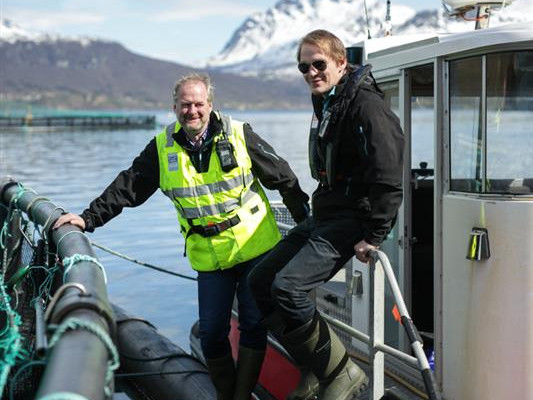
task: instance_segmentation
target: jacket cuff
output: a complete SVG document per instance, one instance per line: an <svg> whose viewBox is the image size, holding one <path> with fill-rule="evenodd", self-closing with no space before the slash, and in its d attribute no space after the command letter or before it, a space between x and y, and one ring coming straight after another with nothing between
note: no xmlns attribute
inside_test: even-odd
<svg viewBox="0 0 533 400"><path fill-rule="evenodd" d="M370 236L371 237L365 237L364 240L369 244L375 246L380 246L383 241L383 239L382 238L378 238Z"/></svg>
<svg viewBox="0 0 533 400"><path fill-rule="evenodd" d="M92 218L84 212L79 216L84 220L85 224L85 232L90 232L88 233L94 232L95 228L95 226Z"/></svg>

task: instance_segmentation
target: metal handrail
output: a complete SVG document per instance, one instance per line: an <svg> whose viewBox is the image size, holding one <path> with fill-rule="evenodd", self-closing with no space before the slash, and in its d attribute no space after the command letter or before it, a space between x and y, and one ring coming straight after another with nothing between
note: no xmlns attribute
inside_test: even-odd
<svg viewBox="0 0 533 400"><path fill-rule="evenodd" d="M423 350L422 341L418 332L410 317L392 268L386 254L379 250L373 250L369 252L370 262L370 289L369 336L325 313L320 314L332 325L353 337L367 344L369 351L369 361L372 376L370 388L370 400L380 400L384 395L384 354L386 353L413 367L417 368L421 373L429 400L440 400L441 396L439 392L430 366ZM405 329L415 357L389 346L384 343L384 314L385 276L389 283Z"/></svg>
<svg viewBox="0 0 533 400"><path fill-rule="evenodd" d="M374 290L378 289L382 300L384 297L384 283L383 274L385 275L392 291L397 306L400 314L401 322L409 339L412 349L417 361L417 366L421 373L428 396L430 400L440 400L441 396L438 390L433 373L423 350L422 340L409 314L389 260L385 253L379 250L372 250L369 252L371 271L371 281L374 280L370 291L374 291L374 299L379 294ZM374 305L374 319L371 323L371 328L376 325L383 329L384 313L383 304L378 311ZM377 335L374 341L378 344L383 344L383 333L380 331L379 340ZM372 389L376 392L381 391L380 397L372 397L372 400L382 397L383 388ZM370 352L380 351L374 345ZM374 396L378 395L380 393L375 393Z"/></svg>
<svg viewBox="0 0 533 400"><path fill-rule="evenodd" d="M437 388L433 373L423 350L422 341L418 332L410 317L398 284L389 260L386 254L379 250L371 250L368 254L370 258L370 285L369 335L364 333L341 321L323 312L320 312L322 317L333 326L354 338L368 345L369 361L372 377L370 381L370 400L380 400L384 395L384 379L385 375L384 360L385 353L390 355L410 366L418 369L421 373L429 400L440 400L441 396ZM384 343L384 321L385 277L389 283L401 317L401 322L405 329L415 357ZM294 226L277 221L279 229L290 230Z"/></svg>

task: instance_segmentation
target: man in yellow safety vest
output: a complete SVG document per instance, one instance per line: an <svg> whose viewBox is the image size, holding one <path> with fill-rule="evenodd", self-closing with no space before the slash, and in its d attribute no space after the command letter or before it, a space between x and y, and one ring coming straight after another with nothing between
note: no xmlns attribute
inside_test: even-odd
<svg viewBox="0 0 533 400"><path fill-rule="evenodd" d="M175 113L178 119L153 138L128 169L120 172L113 182L90 205L81 215L69 213L60 217L54 227L70 222L89 233L119 214L124 207L135 207L143 203L159 188L172 202L176 208L181 231L185 239L186 252L192 267L198 274L199 321L201 345L219 400L248 400L258 378L266 347L266 330L261 322L262 318L247 283L248 274L261 259L281 239L271 208L260 183L269 189L277 189L297 223L308 216L308 197L301 189L295 175L285 160L278 156L272 147L254 132L249 124L234 120L229 116L213 110L213 87L208 75L192 74L179 79L173 91ZM240 338L238 360L235 368L228 338L232 305L235 294L238 300Z"/></svg>

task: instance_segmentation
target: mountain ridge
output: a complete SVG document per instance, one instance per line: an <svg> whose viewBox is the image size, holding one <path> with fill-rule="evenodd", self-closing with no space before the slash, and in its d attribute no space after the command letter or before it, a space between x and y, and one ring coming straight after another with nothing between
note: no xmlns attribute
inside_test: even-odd
<svg viewBox="0 0 533 400"><path fill-rule="evenodd" d="M347 45L361 41L370 33L376 37L385 23L386 7L384 0L367 0L368 26L361 0L280 0L265 12L252 14L233 34L221 51L210 59L202 69L136 54L119 43L104 39L84 37L70 38L25 31L8 20L2 20L0 40L0 93L4 104L30 104L61 108L115 109L121 108L148 109L166 109L171 107L172 101L170 94L175 80L183 74L195 71L210 73L215 85L215 106L219 108L288 109L309 108L308 91L295 66L298 40L307 32L319 28L331 30ZM473 29L472 25L446 19L443 12L435 9L416 11L404 5L398 4L391 7L393 34L397 36L418 33L453 32ZM491 16L491 26L527 20L533 18L533 1L516 0L511 5Z"/></svg>
<svg viewBox="0 0 533 400"><path fill-rule="evenodd" d="M87 109L169 109L172 104L171 91L176 80L182 75L193 72L209 73L215 86L215 99L214 104L217 108L236 109L306 108L308 100L304 82L296 82L292 84L267 82L254 77L244 77L229 73L195 68L133 53L118 42L87 38L77 39L34 35L15 29L16 35L2 35L0 42L0 57L1 63L0 92L4 105L33 105L52 108Z"/></svg>
<svg viewBox="0 0 533 400"><path fill-rule="evenodd" d="M289 81L298 75L295 65L298 40L309 31L319 28L330 30L340 38L346 46L362 41L370 33L373 38L382 35L387 9L384 0L366 0L366 7L368 11L368 26L362 0L280 0L271 8L261 13L256 13L244 21L219 53L208 60L206 64L210 69L270 79L284 79ZM467 22L447 17L442 9L429 9L417 11L401 4L392 4L391 9L393 35L398 36L413 34L461 32L474 29L475 22ZM533 4L524 0L515 0L511 5L493 13L490 20L490 25L495 26L507 23L527 21L533 19Z"/></svg>

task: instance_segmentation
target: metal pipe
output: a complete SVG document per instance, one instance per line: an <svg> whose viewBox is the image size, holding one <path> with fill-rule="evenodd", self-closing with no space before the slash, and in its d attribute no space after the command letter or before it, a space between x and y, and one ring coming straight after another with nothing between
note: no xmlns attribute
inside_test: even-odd
<svg viewBox="0 0 533 400"><path fill-rule="evenodd" d="M321 311L321 315L329 323L339 329L353 337L367 344L371 342L369 336L348 325L343 322L332 317L322 312ZM376 349L384 352L394 357L399 359L408 365L412 366L416 368L418 365L416 358L385 344L376 344Z"/></svg>
<svg viewBox="0 0 533 400"><path fill-rule="evenodd" d="M394 272L386 255L381 250L370 250L369 255L374 264L379 262L382 266L394 296L395 301L401 316L401 320L411 344L414 353L418 361L418 368L420 369L427 393L430 400L441 400L441 396L439 392L432 372L423 350L422 341L418 332L413 322L410 317L398 284L395 277Z"/></svg>

